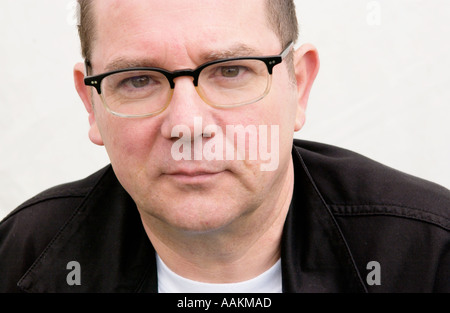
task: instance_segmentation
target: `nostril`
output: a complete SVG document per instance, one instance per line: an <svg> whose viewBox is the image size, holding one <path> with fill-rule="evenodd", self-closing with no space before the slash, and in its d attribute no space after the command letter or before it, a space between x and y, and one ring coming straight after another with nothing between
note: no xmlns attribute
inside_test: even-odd
<svg viewBox="0 0 450 313"><path fill-rule="evenodd" d="M222 131L222 130L219 125L213 124L209 124L211 125L208 125L203 128L202 137L205 138L210 138L214 137L217 133Z"/></svg>

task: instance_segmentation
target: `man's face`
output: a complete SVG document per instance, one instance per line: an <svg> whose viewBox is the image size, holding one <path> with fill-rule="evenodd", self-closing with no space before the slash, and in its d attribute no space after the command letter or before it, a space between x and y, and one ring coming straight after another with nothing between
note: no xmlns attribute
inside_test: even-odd
<svg viewBox="0 0 450 313"><path fill-rule="evenodd" d="M276 205L278 196L287 186L286 182L290 168L293 131L301 127L298 116L298 93L284 62L274 67L270 93L260 101L241 107L220 109L209 106L198 95L190 77L180 77L175 80L176 85L171 102L165 111L155 116L146 118L123 118L115 116L105 110L97 93L93 93L95 120L91 120L92 124L91 132L99 131L97 143L104 144L118 179L134 200L144 218L156 219L178 229L190 231L209 231L219 229L249 215L264 211L268 213ZM266 20L265 1L258 0L194 1L127 0L123 1L95 1L96 28L91 61L94 75L103 73L119 60L125 64L139 64L173 70L194 68L209 60L207 56L226 55L244 46L255 50L251 55L262 56L279 54L284 48ZM201 118L202 126L213 125L220 127L225 137L227 125L235 126L266 125L268 149L278 147L276 153L277 167L270 171L261 171L261 164L269 161L251 160L247 151L246 160L238 160L237 156L230 160L175 160L170 150L182 135L173 135L172 130L179 125L187 126L191 131L192 149L196 138L203 146L214 137L194 138L195 118ZM276 137L277 145L271 144L271 135L277 125L279 129Z"/></svg>

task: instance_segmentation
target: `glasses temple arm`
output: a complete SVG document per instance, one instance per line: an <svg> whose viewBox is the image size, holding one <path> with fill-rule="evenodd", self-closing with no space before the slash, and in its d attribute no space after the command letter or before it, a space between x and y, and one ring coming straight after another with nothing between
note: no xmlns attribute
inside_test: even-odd
<svg viewBox="0 0 450 313"><path fill-rule="evenodd" d="M288 45L283 51L280 55L283 60L290 52L294 45L294 42L291 41Z"/></svg>

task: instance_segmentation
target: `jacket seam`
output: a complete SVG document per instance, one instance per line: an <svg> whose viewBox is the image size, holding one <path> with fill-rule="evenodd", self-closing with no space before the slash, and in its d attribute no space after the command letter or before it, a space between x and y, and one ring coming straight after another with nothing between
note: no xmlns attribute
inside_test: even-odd
<svg viewBox="0 0 450 313"><path fill-rule="evenodd" d="M431 215L450 221L448 217L431 212L420 208L402 205L398 204L390 203L368 203L356 204L334 203L329 203L328 205L335 207L384 207L399 208L408 209L425 213Z"/></svg>
<svg viewBox="0 0 450 313"><path fill-rule="evenodd" d="M433 224L446 230L450 230L450 221L446 217L436 214L419 209L406 206L389 204L362 204L358 205L354 204L349 205L343 204L328 204L329 207L333 209L333 214L336 216L364 216L377 215L396 216ZM372 211L358 212L343 212L342 209L349 208L355 208L357 207L372 208ZM394 211L392 211L396 209L406 209L416 211L422 215L415 215L411 213ZM377 207L379 211L374 211L375 207Z"/></svg>
<svg viewBox="0 0 450 313"><path fill-rule="evenodd" d="M65 199L76 198L85 198L88 193L81 195L57 195L49 197L38 199L32 202L22 206L20 206L15 210L9 213L1 222L5 221L11 218L17 214L18 214L24 210L28 209L33 206L37 205L41 203L53 200Z"/></svg>

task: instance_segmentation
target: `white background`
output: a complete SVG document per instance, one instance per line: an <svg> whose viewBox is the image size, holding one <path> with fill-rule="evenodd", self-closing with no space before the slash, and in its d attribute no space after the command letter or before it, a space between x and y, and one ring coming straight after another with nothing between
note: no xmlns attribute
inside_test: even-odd
<svg viewBox="0 0 450 313"><path fill-rule="evenodd" d="M310 98L306 126L295 137L328 143L350 149L405 172L430 180L450 188L450 21L450 0L300 0L296 2L301 28L301 38L299 43L310 42L318 47L321 59L321 69ZM51 186L85 177L109 162L104 148L93 145L88 138L88 116L73 87L72 66L81 59L73 11L74 5L72 0L0 0L0 219L29 197Z"/></svg>

